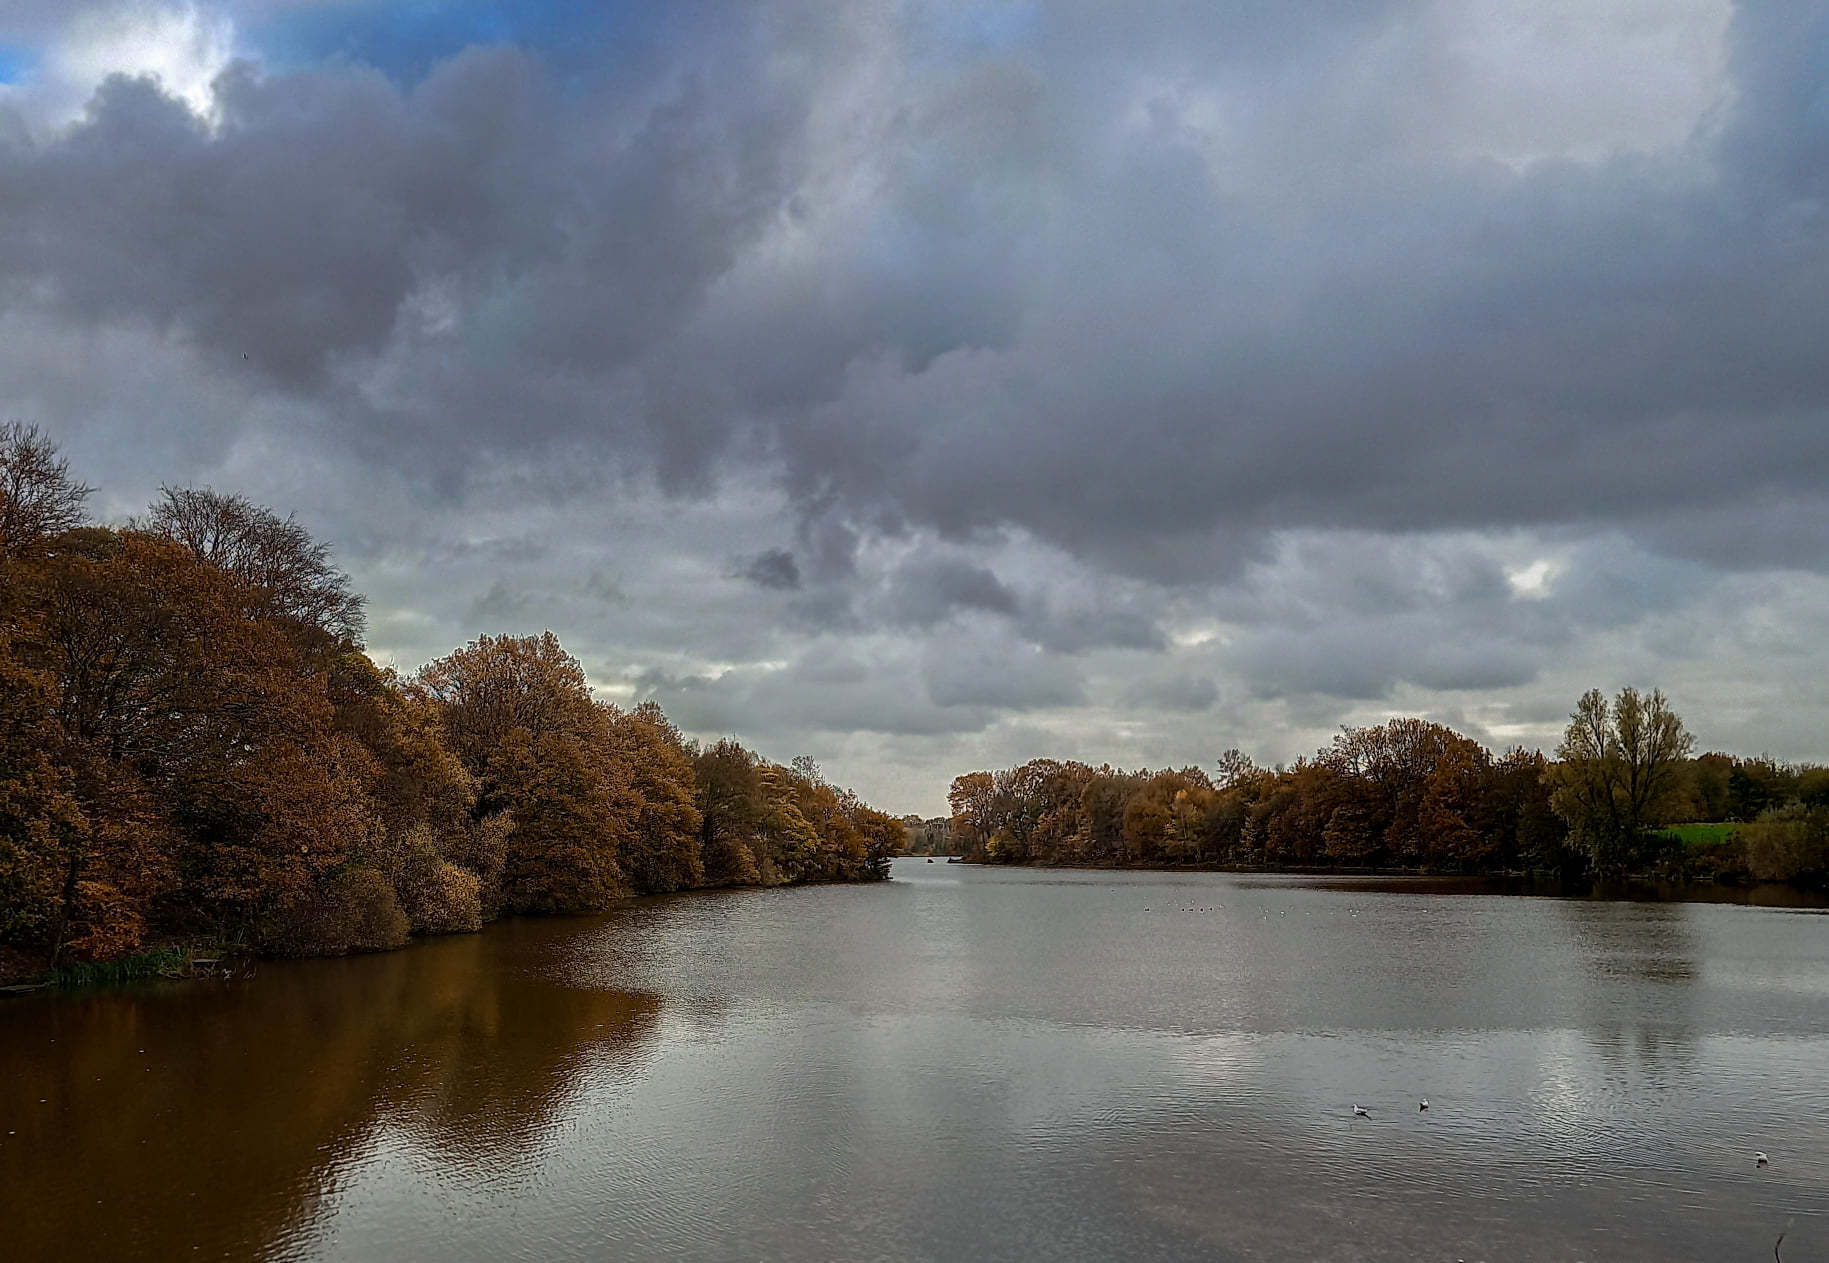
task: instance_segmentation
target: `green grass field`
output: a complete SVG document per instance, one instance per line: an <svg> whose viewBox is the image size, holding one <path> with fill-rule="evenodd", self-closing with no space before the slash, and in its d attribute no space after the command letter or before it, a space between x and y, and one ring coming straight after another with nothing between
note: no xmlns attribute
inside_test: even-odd
<svg viewBox="0 0 1829 1263"><path fill-rule="evenodd" d="M1668 835L1674 835L1687 847L1692 847L1717 844L1727 841L1738 826L1732 823L1693 823L1672 826L1662 831Z"/></svg>

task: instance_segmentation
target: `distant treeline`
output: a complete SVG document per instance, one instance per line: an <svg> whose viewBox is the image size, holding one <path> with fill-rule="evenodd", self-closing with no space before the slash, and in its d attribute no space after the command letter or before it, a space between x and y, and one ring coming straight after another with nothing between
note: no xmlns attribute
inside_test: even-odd
<svg viewBox="0 0 1829 1263"><path fill-rule="evenodd" d="M917 856L936 856L953 854L956 842L951 818L943 816L924 819L912 814L901 817L904 833L903 854Z"/></svg>
<svg viewBox="0 0 1829 1263"><path fill-rule="evenodd" d="M1613 703L1593 692L1583 698L1555 760L1525 748L1494 755L1479 743L1440 724L1411 717L1342 732L1331 745L1289 767L1262 768L1236 750L1226 751L1211 774L1199 767L1133 771L1040 759L1005 771L969 773L954 779L949 797L954 847L969 857L993 862L1071 865L1203 865L1279 868L1400 868L1442 873L1656 874L1675 878L1823 883L1829 876L1829 769L1711 753L1688 758L1689 737L1657 693L1646 698L1628 689ZM1671 830L1677 822L1741 821L1731 830Z"/></svg>
<svg viewBox="0 0 1829 1263"><path fill-rule="evenodd" d="M504 913L595 911L626 895L701 887L883 878L903 826L825 782L808 759L779 767L728 739L706 747L685 739L652 703L626 711L594 699L580 665L552 636L481 638L403 679L363 653L363 600L302 527L238 496L169 488L143 518L112 528L89 523L84 487L34 428L0 426L0 946L49 959L114 960L158 941L204 940L225 948L311 955L399 947L411 934L469 931Z"/></svg>

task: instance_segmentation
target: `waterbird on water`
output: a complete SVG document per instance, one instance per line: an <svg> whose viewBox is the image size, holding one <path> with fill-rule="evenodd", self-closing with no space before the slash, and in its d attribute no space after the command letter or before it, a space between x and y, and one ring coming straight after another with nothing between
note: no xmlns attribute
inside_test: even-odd
<svg viewBox="0 0 1829 1263"><path fill-rule="evenodd" d="M1429 1108L1429 1103L1425 1096L1420 1102L1419 1107L1419 1111L1427 1111Z"/></svg>
<svg viewBox="0 0 1829 1263"><path fill-rule="evenodd" d="M1360 1105L1356 1103L1353 1106L1353 1111L1356 1116L1369 1117L1369 1111Z"/></svg>
<svg viewBox="0 0 1829 1263"><path fill-rule="evenodd" d="M1769 1161L1768 1156L1763 1152L1756 1152L1755 1157L1755 1162L1756 1168L1763 1168L1767 1166Z"/></svg>

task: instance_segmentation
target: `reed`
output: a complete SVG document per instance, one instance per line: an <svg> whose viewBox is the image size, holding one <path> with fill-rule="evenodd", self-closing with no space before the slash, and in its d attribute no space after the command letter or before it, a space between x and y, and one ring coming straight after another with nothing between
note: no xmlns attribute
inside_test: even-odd
<svg viewBox="0 0 1829 1263"><path fill-rule="evenodd" d="M168 947L154 949L115 961L92 963L77 962L61 964L53 972L50 983L59 990L76 990L156 977L184 977L191 971L191 952L186 948Z"/></svg>

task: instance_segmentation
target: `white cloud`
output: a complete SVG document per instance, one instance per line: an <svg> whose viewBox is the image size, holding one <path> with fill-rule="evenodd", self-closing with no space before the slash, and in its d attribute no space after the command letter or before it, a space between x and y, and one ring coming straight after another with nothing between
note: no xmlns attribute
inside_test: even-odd
<svg viewBox="0 0 1829 1263"><path fill-rule="evenodd" d="M115 0L105 4L69 7L70 19L50 34L28 86L29 90L13 93L12 99L36 132L47 132L76 120L97 86L110 75L155 76L167 92L186 102L201 118L214 119L215 105L210 85L236 54L235 28L232 19L219 9L192 2L162 3L157 0Z"/></svg>

